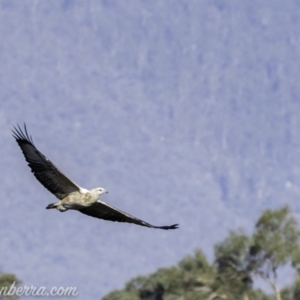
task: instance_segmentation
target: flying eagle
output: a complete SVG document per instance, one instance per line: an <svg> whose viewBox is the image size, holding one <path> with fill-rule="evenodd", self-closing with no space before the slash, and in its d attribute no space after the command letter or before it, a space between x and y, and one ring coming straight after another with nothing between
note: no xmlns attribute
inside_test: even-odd
<svg viewBox="0 0 300 300"><path fill-rule="evenodd" d="M23 132L19 125L12 130L13 136L20 147L31 170L34 175L39 182L59 199L58 202L49 204L45 209L55 209L55 208L61 212L64 212L70 209L77 210L82 213L97 218L112 221L132 223L151 228L165 229L165 230L178 228L178 223L170 226L154 226L131 215L115 208L107 204L99 199L99 196L108 192L105 189L100 187L89 190L80 187L65 175L45 156L35 147L32 137L28 133L25 123Z"/></svg>

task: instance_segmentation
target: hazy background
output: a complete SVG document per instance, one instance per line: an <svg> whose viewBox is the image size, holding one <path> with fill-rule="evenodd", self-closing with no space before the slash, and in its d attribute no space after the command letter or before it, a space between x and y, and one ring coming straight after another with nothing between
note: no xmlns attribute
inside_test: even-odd
<svg viewBox="0 0 300 300"><path fill-rule="evenodd" d="M1 171L0 248L0 270L15 273L26 285L45 286L77 286L80 299L97 299L113 289L122 287L131 277L152 272L159 267L170 266L199 246L212 259L213 244L226 236L229 229L243 227L249 231L264 208L278 208L287 202L298 216L300 209L300 71L300 1L249 0L243 1L155 0L147 1L81 0L0 0L0 167ZM25 121L37 147L77 183L86 188L101 186L110 191L102 200L158 226L180 223L180 229L173 231L154 230L133 225L100 221L72 211L63 214L44 208L56 199L39 184L31 173L10 131L13 125Z"/></svg>

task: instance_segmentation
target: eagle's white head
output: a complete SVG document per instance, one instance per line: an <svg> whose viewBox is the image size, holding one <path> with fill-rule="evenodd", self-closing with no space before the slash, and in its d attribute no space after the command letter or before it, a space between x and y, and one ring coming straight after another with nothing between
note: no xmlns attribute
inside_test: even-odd
<svg viewBox="0 0 300 300"><path fill-rule="evenodd" d="M99 187L95 188L94 190L98 196L102 195L103 194L108 193L108 191L106 189Z"/></svg>

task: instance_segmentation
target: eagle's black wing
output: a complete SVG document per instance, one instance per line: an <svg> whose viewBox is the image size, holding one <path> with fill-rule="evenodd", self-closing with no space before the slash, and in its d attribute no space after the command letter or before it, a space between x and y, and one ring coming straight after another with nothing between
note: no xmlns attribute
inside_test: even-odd
<svg viewBox="0 0 300 300"><path fill-rule="evenodd" d="M178 228L178 224L176 224L168 226L154 226L131 215L115 208L99 200L95 203L88 207L79 210L81 213L97 218L111 221L131 223L151 228L165 229L165 230Z"/></svg>
<svg viewBox="0 0 300 300"><path fill-rule="evenodd" d="M59 199L63 198L68 194L80 190L80 187L72 181L65 175L45 156L36 148L33 142L32 137L28 135L27 129L25 123L23 132L19 125L12 130L13 135L21 149L30 168L32 172L39 182Z"/></svg>

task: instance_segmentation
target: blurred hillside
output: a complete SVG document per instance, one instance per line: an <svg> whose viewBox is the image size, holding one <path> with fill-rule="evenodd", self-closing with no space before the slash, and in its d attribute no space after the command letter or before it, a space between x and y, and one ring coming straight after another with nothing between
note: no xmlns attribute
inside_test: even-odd
<svg viewBox="0 0 300 300"><path fill-rule="evenodd" d="M2 189L0 226L2 260L0 270L13 272L27 284L51 286L76 286L85 299L93 299L121 286L132 277L153 272L159 267L172 265L189 252L199 247L212 259L212 245L226 236L228 229L243 227L250 231L252 222L266 207L276 208L287 202L299 218L300 143L299 56L300 1L239 1L227 2L215 0L202 2L190 0L175 1L77 1L1 0L0 5L0 66L0 94L1 104L0 117ZM172 233L101 221L73 212L62 214L44 208L55 199L33 177L11 135L11 126L24 121L37 147L79 185L88 188L101 186L110 191L103 200L148 222L159 225L179 223L180 229Z"/></svg>

